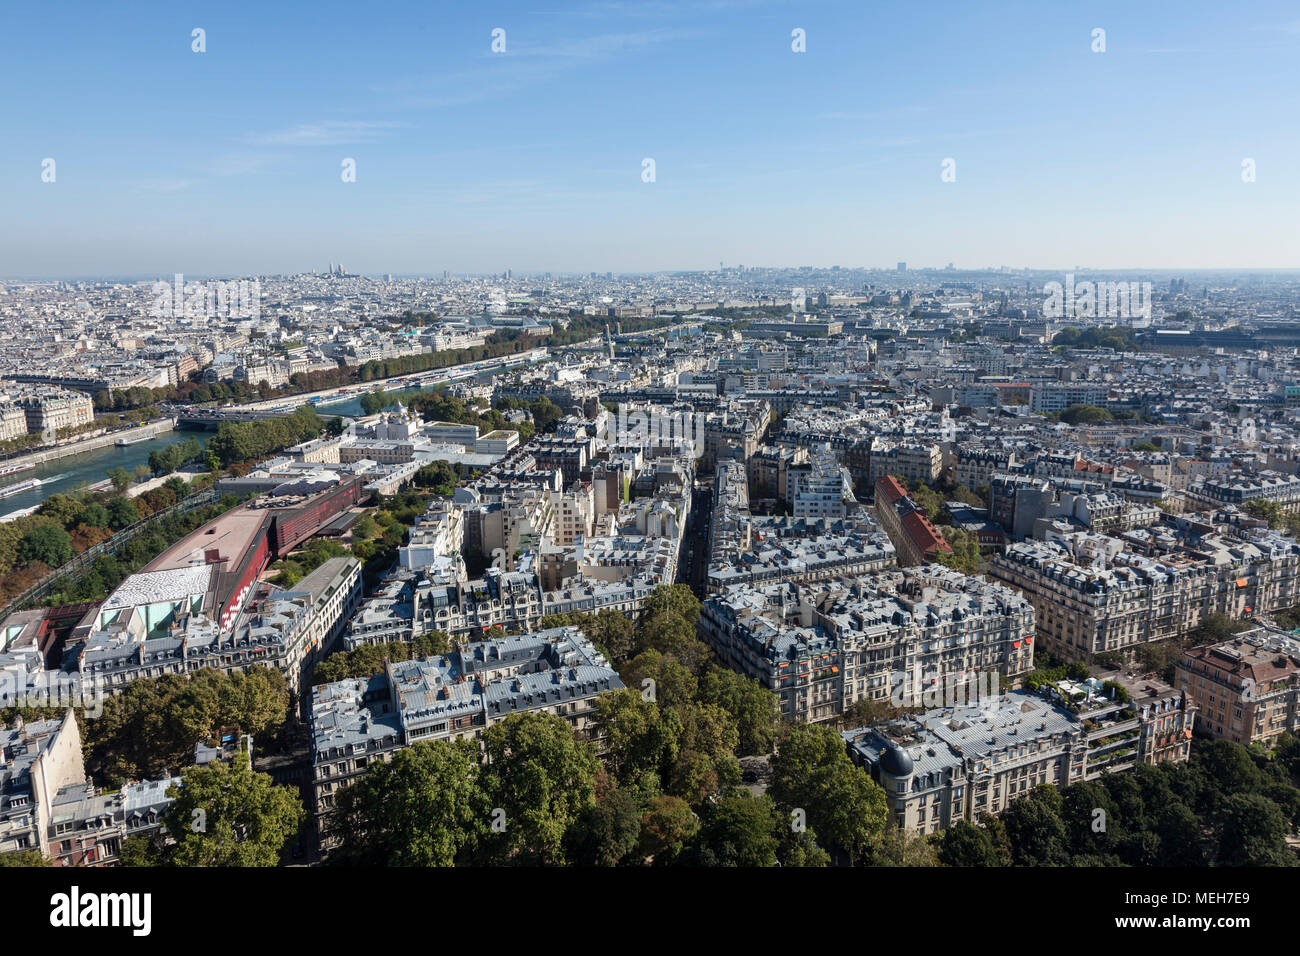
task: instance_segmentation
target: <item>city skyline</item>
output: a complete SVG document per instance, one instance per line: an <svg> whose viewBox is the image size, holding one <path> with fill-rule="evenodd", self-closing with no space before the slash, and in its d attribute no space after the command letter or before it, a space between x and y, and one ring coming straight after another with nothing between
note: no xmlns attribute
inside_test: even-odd
<svg viewBox="0 0 1300 956"><path fill-rule="evenodd" d="M343 260L355 274L456 274L708 271L720 262L772 267L838 263L847 268L995 263L1016 269L1281 270L1300 260L1300 236L1283 225L1300 210L1292 184L1300 164L1300 136L1275 116L1277 95L1296 86L1300 16L1285 3L1257 2L1227 12L1205 3L1183 5L1176 16L1100 3L1081 13L1010 4L994 12L951 4L863 11L847 3L788 4L756 2L584 4L550 12L512 3L466 12L399 4L362 14L338 3L264 11L148 6L121 13L78 4L61 11L14 10L4 61L10 76L41 78L8 104L7 148L0 154L0 201L5 209L0 271L14 277L297 274Z"/></svg>

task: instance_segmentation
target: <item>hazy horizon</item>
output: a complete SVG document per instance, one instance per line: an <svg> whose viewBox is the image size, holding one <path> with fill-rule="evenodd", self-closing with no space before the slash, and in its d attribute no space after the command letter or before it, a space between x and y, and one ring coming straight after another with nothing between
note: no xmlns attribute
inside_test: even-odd
<svg viewBox="0 0 1300 956"><path fill-rule="evenodd" d="M0 275L47 280L115 276L303 274L342 261L353 274L661 273L783 261L886 269L903 259L916 269L974 262L1047 271L1280 271L1300 266L1300 133L1279 108L1300 90L1300 8L1279 0L1142 9L1107 1L1076 11L1014 1L993 9L954 2L866 9L848 0L796 3L743 0L596 2L542 10L515 1L470 9L401 2L371 8L339 3L222 6L146 3L124 9L86 3L12 9L0 48L11 89L0 169ZM1139 265L1060 266L1089 261Z"/></svg>

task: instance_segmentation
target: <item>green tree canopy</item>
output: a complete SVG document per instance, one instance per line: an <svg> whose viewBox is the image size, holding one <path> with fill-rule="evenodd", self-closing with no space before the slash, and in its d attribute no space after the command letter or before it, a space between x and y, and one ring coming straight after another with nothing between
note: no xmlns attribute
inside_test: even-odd
<svg viewBox="0 0 1300 956"><path fill-rule="evenodd" d="M275 785L269 775L252 770L247 755L240 752L229 762L217 760L184 771L181 784L167 791L175 800L165 816L165 825L175 844L168 853L170 863L180 866L276 866L287 843L297 832L306 815L296 791Z"/></svg>
<svg viewBox="0 0 1300 956"><path fill-rule="evenodd" d="M483 839L489 860L525 864L557 864L565 861L563 842L566 831L595 800L594 778L599 765L593 745L576 739L570 726L555 715L535 712L512 715L487 729L483 737L486 766L482 772L483 789L493 813L494 828Z"/></svg>
<svg viewBox="0 0 1300 956"><path fill-rule="evenodd" d="M885 829L887 818L887 805L884 792L863 769L854 765L848 756L842 738L829 727L810 725L791 725L781 740L772 762L772 781L768 791L778 806L787 813L803 810L807 821L828 844L843 849L853 862L865 858Z"/></svg>
<svg viewBox="0 0 1300 956"><path fill-rule="evenodd" d="M470 739L424 742L398 751L391 761L375 763L363 777L339 793L329 827L342 839L331 860L351 865L396 866L449 866L466 861L490 823L490 809L479 787L478 745Z"/></svg>
<svg viewBox="0 0 1300 956"><path fill-rule="evenodd" d="M50 567L57 567L72 559L71 535L62 526L50 523L38 525L24 535L19 541L17 553L18 563L23 566L39 561Z"/></svg>

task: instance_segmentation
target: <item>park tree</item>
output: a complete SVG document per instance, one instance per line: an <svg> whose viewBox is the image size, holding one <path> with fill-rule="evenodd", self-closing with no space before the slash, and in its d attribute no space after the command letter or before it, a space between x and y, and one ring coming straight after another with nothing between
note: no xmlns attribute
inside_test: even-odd
<svg viewBox="0 0 1300 956"><path fill-rule="evenodd" d="M47 867L52 864L37 850L33 849L22 850L0 853L0 867Z"/></svg>
<svg viewBox="0 0 1300 956"><path fill-rule="evenodd" d="M391 761L373 763L365 775L339 793L330 827L342 839L331 860L352 865L393 866L451 866L464 861L490 822L490 808L478 786L480 772L476 742L462 739L454 741L421 742L397 752Z"/></svg>
<svg viewBox="0 0 1300 956"><path fill-rule="evenodd" d="M661 706L670 707L693 700L698 692L698 681L694 673L673 656L652 649L641 652L619 670L625 686L646 693L653 689L654 698Z"/></svg>
<svg viewBox="0 0 1300 956"><path fill-rule="evenodd" d="M564 862L564 838L568 829L595 800L595 775L600 763L590 742L576 740L570 725L552 714L533 712L513 715L487 729L483 737L486 765L481 774L482 787L492 809L491 829L483 841L487 860L523 864L556 864Z"/></svg>
<svg viewBox="0 0 1300 956"><path fill-rule="evenodd" d="M939 563L969 575L980 574L982 560L978 537L967 529L944 525L939 530L951 549L951 553L939 553L936 558Z"/></svg>
<svg viewBox="0 0 1300 956"><path fill-rule="evenodd" d="M244 672L224 673L210 668L195 672L177 700L178 711L185 716L196 739L214 736L221 728L234 726L257 739L269 739L278 734L284 726L290 703L290 692L286 679L279 669L268 667L257 667Z"/></svg>
<svg viewBox="0 0 1300 956"><path fill-rule="evenodd" d="M870 866L916 867L932 867L940 865L936 848L932 840L924 836L897 826L886 826L873 842L870 855Z"/></svg>
<svg viewBox="0 0 1300 956"><path fill-rule="evenodd" d="M1121 814L1118 806L1105 785L1097 781L1080 781L1062 791L1062 804L1061 817L1066 829L1068 844L1074 854L1095 854L1103 856L1113 852L1124 835L1123 821L1134 821L1138 815L1131 813Z"/></svg>
<svg viewBox="0 0 1300 956"><path fill-rule="evenodd" d="M535 428L539 432L545 432L563 417L563 411L546 397L541 397L533 402L530 407Z"/></svg>
<svg viewBox="0 0 1300 956"><path fill-rule="evenodd" d="M137 834L128 835L118 850L118 863L124 867L156 867L166 865L168 852L165 840L160 834Z"/></svg>
<svg viewBox="0 0 1300 956"><path fill-rule="evenodd" d="M825 867L831 864L831 856L819 845L815 831L811 828L796 828L792 826L783 825L784 821L779 821L775 831L779 836L777 853L779 864L784 867Z"/></svg>
<svg viewBox="0 0 1300 956"><path fill-rule="evenodd" d="M829 727L792 724L781 739L776 756L772 760L772 781L768 792L783 811L790 813L801 811L827 844L845 850L852 863L864 859L883 832L887 822L887 806L884 792L865 771L853 764L846 753L841 736Z"/></svg>
<svg viewBox="0 0 1300 956"><path fill-rule="evenodd" d="M235 726L261 744L278 736L284 727L290 699L286 680L278 669L257 667L243 673L227 674L208 668L189 675L174 674L136 680L104 700L99 718L83 722L82 737L87 769L99 780L116 785L131 779L157 779L192 761L195 743L215 736L222 729Z"/></svg>
<svg viewBox="0 0 1300 956"><path fill-rule="evenodd" d="M674 713L662 711L655 702L646 700L637 691L626 689L601 695L596 702L595 722L605 743L605 765L617 780L627 783L637 780L647 773L657 774L677 759L682 731L681 722Z"/></svg>
<svg viewBox="0 0 1300 956"><path fill-rule="evenodd" d="M1195 772L1200 783L1192 808L1203 814L1213 813L1224 799L1229 795L1257 792L1263 783L1262 774L1248 750L1228 740L1212 740L1197 748L1189 768Z"/></svg>
<svg viewBox="0 0 1300 956"><path fill-rule="evenodd" d="M938 855L939 862L952 867L997 867L1006 865L1010 862L1000 853L992 834L986 829L963 820L944 830L939 838Z"/></svg>
<svg viewBox="0 0 1300 956"><path fill-rule="evenodd" d="M756 680L724 668L710 666L700 678L698 684L698 695L701 702L719 707L734 718L738 737L737 756L766 755L772 752L779 727L779 705L776 695L760 686Z"/></svg>
<svg viewBox="0 0 1300 956"><path fill-rule="evenodd" d="M79 522L85 507L84 502L78 497L71 494L57 493L47 498L38 508L36 514L53 522L64 528L69 530Z"/></svg>
<svg viewBox="0 0 1300 956"><path fill-rule="evenodd" d="M174 800L165 817L165 826L175 844L168 853L170 863L180 866L276 866L287 843L298 831L305 815L300 798L293 789L275 785L269 775L253 771L247 754L240 751L229 762L219 760L185 770L180 786L174 785L167 792Z"/></svg>
<svg viewBox="0 0 1300 956"><path fill-rule="evenodd" d="M96 502L87 505L80 515L80 522L91 527L100 529L109 528L111 519L109 512L102 504Z"/></svg>
<svg viewBox="0 0 1300 956"><path fill-rule="evenodd" d="M583 615L584 620L577 622L582 628L587 637L604 650L610 660L616 667L629 658L633 649L635 637L634 623L625 615L612 609L603 609L592 615Z"/></svg>
<svg viewBox="0 0 1300 956"><path fill-rule="evenodd" d="M641 810L632 791L618 787L612 787L598 797L596 802L582 809L566 835L566 855L569 862L576 865L593 866L617 866L631 856L637 848L641 829Z"/></svg>
<svg viewBox="0 0 1300 956"><path fill-rule="evenodd" d="M1275 803L1256 793L1237 793L1225 797L1214 816L1214 829L1217 846L1216 861L1221 866L1296 866L1296 858L1285 840L1291 829L1290 821Z"/></svg>
<svg viewBox="0 0 1300 956"><path fill-rule="evenodd" d="M665 790L697 806L739 784L741 776L739 763L735 755L740 736L731 715L714 705L689 702L672 709L681 726L679 754L664 781Z"/></svg>
<svg viewBox="0 0 1300 956"><path fill-rule="evenodd" d="M696 625L673 613L661 612L642 618L636 627L636 650L638 654L648 650L653 650L673 657L694 673L699 673L707 664L711 655L708 647L698 640Z"/></svg>
<svg viewBox="0 0 1300 956"><path fill-rule="evenodd" d="M778 840L775 834L780 822L772 802L767 796L755 797L743 791L722 798L708 808L692 849L691 862L703 866L742 867L770 867L777 861Z"/></svg>
<svg viewBox="0 0 1300 956"><path fill-rule="evenodd" d="M669 795L661 795L650 799L642 815L638 851L640 858L651 860L654 865L667 865L676 862L693 841L699 829L699 820L687 802L681 798Z"/></svg>
<svg viewBox="0 0 1300 956"><path fill-rule="evenodd" d="M944 525L951 524L953 518L947 508L945 497L937 491L933 490L925 482L917 482L910 494L912 498L925 513L927 518L937 525ZM899 481L903 481L899 475Z"/></svg>
<svg viewBox="0 0 1300 956"><path fill-rule="evenodd" d="M17 556L18 564L22 566L40 562L50 567L57 567L72 559L71 537L66 529L60 525L51 523L43 523L33 528L24 535L18 543Z"/></svg>
<svg viewBox="0 0 1300 956"><path fill-rule="evenodd" d="M1242 510L1253 517L1265 520L1271 529L1278 529L1285 526L1285 512L1281 504L1277 500L1259 498L1247 502L1242 506Z"/></svg>
<svg viewBox="0 0 1300 956"><path fill-rule="evenodd" d="M1000 817L1013 847L1013 863L1022 866L1047 865L1064 865L1069 862L1068 837L1065 825L1061 818L1062 798L1058 790L1051 785L1039 785L1011 804Z"/></svg>
<svg viewBox="0 0 1300 956"><path fill-rule="evenodd" d="M141 517L134 501L129 498L119 496L111 499L108 503L107 507L109 515L109 525L114 531L119 530L137 522Z"/></svg>
<svg viewBox="0 0 1300 956"><path fill-rule="evenodd" d="M667 613L682 619L693 625L698 619L701 609L701 603L688 586L683 584L659 585L646 599L643 606L643 614L647 617L653 617L660 614Z"/></svg>
<svg viewBox="0 0 1300 956"><path fill-rule="evenodd" d="M1084 404L1078 404L1071 406L1060 413L1060 420L1072 426L1107 422L1111 421L1113 417L1111 413L1105 409L1095 406Z"/></svg>
<svg viewBox="0 0 1300 956"><path fill-rule="evenodd" d="M115 490L120 493L125 491L131 484L133 479L130 472L119 466L117 466L108 470L107 474L112 483Z"/></svg>

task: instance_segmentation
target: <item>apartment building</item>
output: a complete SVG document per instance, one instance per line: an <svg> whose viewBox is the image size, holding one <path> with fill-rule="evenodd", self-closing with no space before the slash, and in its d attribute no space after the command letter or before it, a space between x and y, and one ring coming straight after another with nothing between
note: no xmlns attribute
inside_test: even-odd
<svg viewBox="0 0 1300 956"><path fill-rule="evenodd" d="M259 583L255 598L224 628L203 612L174 614L172 597L157 580L143 575L129 597L137 602L141 620L152 628L142 633L118 621L90 633L67 648L58 670L39 670L39 648L11 649L0 657L0 667L26 677L32 687L50 675L65 679L71 689L82 686L86 692L117 693L136 680L213 668L229 673L260 666L279 668L295 695L305 686L316 663L329 652L361 600L360 562L348 556L329 560L289 590ZM194 578L161 571L169 588L183 587L185 601Z"/></svg>
<svg viewBox="0 0 1300 956"><path fill-rule="evenodd" d="M714 479L714 489L711 519L708 525L710 566L725 564L733 557L751 551L751 527L753 519L750 513L748 485L744 464L734 460L725 460L718 465Z"/></svg>
<svg viewBox="0 0 1300 956"><path fill-rule="evenodd" d="M705 422L703 454L700 463L701 470L709 471L714 469L721 460L735 459L745 463L757 450L770 423L772 409L766 400L733 403L719 412L709 414Z"/></svg>
<svg viewBox="0 0 1300 956"><path fill-rule="evenodd" d="M552 526L552 542L556 547L571 548L579 539L590 536L593 531L596 508L593 486L591 482L576 482L570 491L552 493L552 506L555 517Z"/></svg>
<svg viewBox="0 0 1300 956"><path fill-rule="evenodd" d="M718 592L731 585L769 583L784 581L806 582L832 578L855 577L895 566L895 550L887 536L863 513L852 522L771 517L750 518L748 527L751 546L743 551L721 550L712 554L707 574L709 593Z"/></svg>
<svg viewBox="0 0 1300 956"><path fill-rule="evenodd" d="M888 535L896 552L898 564L904 567L932 563L941 554L951 553L951 547L894 476L884 476L875 482L874 511L881 526Z"/></svg>
<svg viewBox="0 0 1300 956"><path fill-rule="evenodd" d="M81 392L58 389L25 396L19 402L25 414L27 433L43 435L46 439L54 438L60 429L83 426L90 423L94 416L93 403L90 396Z"/></svg>
<svg viewBox="0 0 1300 956"><path fill-rule="evenodd" d="M0 441L5 441L24 436L28 433L26 412L22 406L14 403L0 404Z"/></svg>
<svg viewBox="0 0 1300 956"><path fill-rule="evenodd" d="M1062 787L1144 764L1187 760L1196 704L1166 685L1137 688L1137 695L1124 699L1107 697L1095 677L1068 704L1024 691L1010 691L990 699L942 707L880 725L842 732L851 757L883 787L890 812L899 828L921 835L938 832L962 821L975 823L982 813L998 814L1038 785L1051 784Z"/></svg>
<svg viewBox="0 0 1300 956"><path fill-rule="evenodd" d="M312 807L325 849L331 845L328 820L337 792L360 777L371 763L389 760L397 750L420 742L480 737L486 728L518 713L551 713L563 719L579 733L589 733L598 696L624 687L617 673L578 627L569 626L459 646L450 654L398 663L386 662L384 672L362 680L347 680L314 687L311 706Z"/></svg>
<svg viewBox="0 0 1300 956"><path fill-rule="evenodd" d="M808 461L808 449L772 446L759 446L746 462L750 496L755 499L773 499L779 501L787 501L789 476L793 468Z"/></svg>
<svg viewBox="0 0 1300 956"><path fill-rule="evenodd" d="M1233 505L1239 507L1256 500L1276 501L1285 511L1293 513L1300 511L1300 477L1273 472L1264 472L1257 475L1209 475L1194 479L1189 484L1185 494L1189 499L1213 506Z"/></svg>
<svg viewBox="0 0 1300 956"><path fill-rule="evenodd" d="M563 474L563 486L566 488L579 479L582 472L587 469L595 451L595 440L591 438L544 436L530 444L529 449L540 469L555 468Z"/></svg>
<svg viewBox="0 0 1300 956"><path fill-rule="evenodd" d="M829 445L821 445L812 452L807 466L796 466L788 470L786 502L795 518L842 518L857 506L848 469L840 465Z"/></svg>
<svg viewBox="0 0 1300 956"><path fill-rule="evenodd" d="M411 528L407 544L398 549L398 564L402 569L417 570L456 563L464 544L465 523L462 508L441 499L434 499Z"/></svg>
<svg viewBox="0 0 1300 956"><path fill-rule="evenodd" d="M1203 734L1232 741L1247 747L1257 743L1272 747L1283 732L1300 733L1300 640L1287 632L1268 627L1256 627L1217 644L1187 649L1176 666L1176 683L1199 707L1197 730Z"/></svg>
<svg viewBox="0 0 1300 956"><path fill-rule="evenodd" d="M884 790L891 815L900 829L921 835L938 832L960 821L975 821L981 813L998 814L1036 785L1051 784L1063 787L1086 779L1087 744L1081 719L1064 708L1029 693L1011 691L990 705L941 708L877 728L862 728L842 733L852 759L867 770Z"/></svg>
<svg viewBox="0 0 1300 956"><path fill-rule="evenodd" d="M1206 613L1215 578L1213 569L1187 561L1168 564L1130 555L1108 567L1076 562L1069 551L1055 543L1028 542L1012 546L992 559L989 576L1021 591L1034 605L1041 648L1064 659L1090 661L1099 653L1117 653L1128 656L1138 644L1175 637L1196 626Z"/></svg>
<svg viewBox="0 0 1300 956"><path fill-rule="evenodd" d="M1013 591L945 569L888 570L864 577L815 582L728 586L705 601L699 623L700 634L725 664L777 694L783 717L809 723L834 718L859 699L887 700L893 688L919 668L927 679L976 671L1014 676L1032 668L1034 623L1032 606Z"/></svg>
<svg viewBox="0 0 1300 956"><path fill-rule="evenodd" d="M921 481L931 486L939 479L943 465L942 450L938 444L911 441L895 442L884 439L874 439L871 448L869 479L873 485L881 478L889 476L901 476L909 481Z"/></svg>
<svg viewBox="0 0 1300 956"><path fill-rule="evenodd" d="M1032 388L1031 406L1034 411L1048 413L1061 412L1075 405L1087 405L1100 406L1105 403L1108 393L1107 386L1082 382L1053 382L1036 385Z"/></svg>
<svg viewBox="0 0 1300 956"><path fill-rule="evenodd" d="M1119 538L1082 533L1062 535L1052 541L1019 543L992 558L989 576L1022 592L1036 607L1039 640L1044 649L1064 659L1091 661L1098 653L1117 653L1127 658L1139 644L1181 637L1211 613L1239 617L1294 606L1300 593L1300 544L1270 532L1252 532L1250 537L1214 534L1180 540L1167 533L1161 536L1139 529Z"/></svg>
<svg viewBox="0 0 1300 956"><path fill-rule="evenodd" d="M125 783L116 791L97 791L91 782L71 784L63 788L55 795L51 809L49 835L49 857L55 866L112 866L120 863L119 854L126 839L133 836L154 836L163 829L163 818L175 799L167 795L170 788L181 783L180 776L157 780Z"/></svg>
<svg viewBox="0 0 1300 956"><path fill-rule="evenodd" d="M35 849L57 866L102 866L115 864L123 841L130 836L156 833L172 800L166 791L181 778L127 783L116 791L98 792L85 774L78 721L70 708L59 718L27 723L19 716L11 726L0 728L0 853Z"/></svg>
<svg viewBox="0 0 1300 956"><path fill-rule="evenodd" d="M70 707L60 718L26 723L20 715L10 727L0 727L0 853L34 849L47 857L50 852L49 834L56 794L66 786L83 783L86 779L79 726Z"/></svg>
<svg viewBox="0 0 1300 956"><path fill-rule="evenodd" d="M980 487L989 485L993 475L1013 470L1018 463L1014 450L959 443L954 450L953 465L955 482L973 491Z"/></svg>

